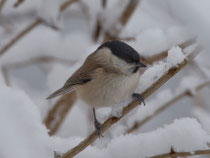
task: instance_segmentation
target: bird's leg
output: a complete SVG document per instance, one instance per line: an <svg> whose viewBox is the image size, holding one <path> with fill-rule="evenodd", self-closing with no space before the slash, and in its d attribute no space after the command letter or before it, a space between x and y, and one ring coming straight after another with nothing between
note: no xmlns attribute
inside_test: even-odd
<svg viewBox="0 0 210 158"><path fill-rule="evenodd" d="M137 100L140 104L143 103L145 107L145 105L144 98L138 93L134 93L133 92L132 97Z"/></svg>
<svg viewBox="0 0 210 158"><path fill-rule="evenodd" d="M96 130L97 135L98 133L99 138L104 136L101 134L101 123L97 120L96 115L95 108L93 108L94 121L94 125Z"/></svg>

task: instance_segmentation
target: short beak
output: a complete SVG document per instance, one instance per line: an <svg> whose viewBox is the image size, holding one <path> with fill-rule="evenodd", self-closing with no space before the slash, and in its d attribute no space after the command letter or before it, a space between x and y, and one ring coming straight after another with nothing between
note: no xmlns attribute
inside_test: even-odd
<svg viewBox="0 0 210 158"><path fill-rule="evenodd" d="M140 62L138 63L138 67L147 67L147 66Z"/></svg>

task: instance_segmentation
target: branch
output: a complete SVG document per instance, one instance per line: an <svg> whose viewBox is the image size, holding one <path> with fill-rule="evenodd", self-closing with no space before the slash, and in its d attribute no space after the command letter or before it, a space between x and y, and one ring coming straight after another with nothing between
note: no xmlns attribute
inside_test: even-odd
<svg viewBox="0 0 210 158"><path fill-rule="evenodd" d="M176 102L181 99L185 97L190 95L190 91L189 90L185 90L185 91L180 93L180 94L175 95L172 99L159 108L157 109L156 110L152 115L148 116L142 120L138 122L135 122L133 126L129 129L128 129L126 133L130 133L138 129L143 125L152 119L160 113L165 110ZM195 89L197 91L198 91L205 87L210 85L210 81L205 81L207 82L204 82L198 85Z"/></svg>
<svg viewBox="0 0 210 158"><path fill-rule="evenodd" d="M9 42L0 50L0 56L2 55L10 48L19 40L36 27L43 23L43 21L42 20L38 18L39 19L37 19L28 26L22 31L18 34ZM62 12L69 6L73 3L79 0L68 0L68 1L62 4L60 8L61 13Z"/></svg>
<svg viewBox="0 0 210 158"><path fill-rule="evenodd" d="M14 5L15 9L16 8L25 1L23 0L17 0L15 4Z"/></svg>
<svg viewBox="0 0 210 158"><path fill-rule="evenodd" d="M141 0L130 0L127 6L123 12L120 18L119 17L119 22L121 25L121 29L114 29L116 30L113 36L110 32L111 31L106 32L104 38L103 42L104 41L105 42L114 38L115 36L115 38L118 37L121 32L122 28L126 25L130 18L132 16L140 1ZM113 28L109 29L112 30L113 30Z"/></svg>
<svg viewBox="0 0 210 158"><path fill-rule="evenodd" d="M75 102L77 98L76 95L75 91L72 92L67 94L63 96L56 102L54 106L49 112L44 122L47 128L50 129L49 134L50 135L54 135L57 131L64 120L69 111L72 107L72 106Z"/></svg>
<svg viewBox="0 0 210 158"><path fill-rule="evenodd" d="M170 69L161 76L161 77L142 93L141 94L142 97L146 99L148 97L152 94L165 83L171 78L178 72L187 65L187 63L193 59L197 54L199 50L200 49L198 49L187 55L186 59L182 63L177 66L179 67L174 67ZM61 157L63 158L71 158L76 155L82 151L91 144L98 138L96 131L95 131L91 134L84 140L78 145L67 152ZM138 101L135 100L133 101L125 107L124 107L122 111L122 115L118 118L114 117L111 117L102 124L101 134L102 133L103 133L107 130L114 124L116 123L127 114L139 105Z"/></svg>
<svg viewBox="0 0 210 158"><path fill-rule="evenodd" d="M18 62L5 65L2 66L2 73L3 71L4 78L6 85L10 86L9 75L8 71L11 69L15 69L23 67L26 67L34 64L49 63L53 62L62 63L68 65L72 64L75 61L71 61L64 59L51 56L41 56L33 58L32 58L25 61Z"/></svg>
<svg viewBox="0 0 210 158"><path fill-rule="evenodd" d="M210 154L210 150L208 149L206 150L198 150L190 152L176 152L164 154L150 157L151 158L163 158L178 157L190 156L199 155L203 155Z"/></svg>
<svg viewBox="0 0 210 158"><path fill-rule="evenodd" d="M145 64L151 64L155 62L159 61L167 57L168 53L168 50L164 50L166 51L163 51L157 54L150 57L142 57L142 62ZM196 42L196 38L191 38L179 45L180 48L186 48Z"/></svg>
<svg viewBox="0 0 210 158"><path fill-rule="evenodd" d="M96 25L93 33L93 39L95 43L98 39L102 30L102 22L100 14L99 16L100 12L97 17ZM101 4L103 9L105 9L106 8L107 0L101 0Z"/></svg>
<svg viewBox="0 0 210 158"><path fill-rule="evenodd" d="M5 4L6 0L1 0L0 5L0 14Z"/></svg>

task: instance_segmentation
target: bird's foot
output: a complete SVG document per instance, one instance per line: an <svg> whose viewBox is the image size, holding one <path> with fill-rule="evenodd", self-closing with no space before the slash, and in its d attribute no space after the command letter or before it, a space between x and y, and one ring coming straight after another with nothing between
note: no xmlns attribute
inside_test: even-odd
<svg viewBox="0 0 210 158"><path fill-rule="evenodd" d="M93 108L94 120L94 124L96 132L100 139L100 137L104 137L103 136L101 133L101 127L102 127L101 123L97 120L95 110L95 108Z"/></svg>
<svg viewBox="0 0 210 158"><path fill-rule="evenodd" d="M143 103L145 107L145 105L144 98L138 93L134 93L133 92L132 97L137 100L140 104Z"/></svg>

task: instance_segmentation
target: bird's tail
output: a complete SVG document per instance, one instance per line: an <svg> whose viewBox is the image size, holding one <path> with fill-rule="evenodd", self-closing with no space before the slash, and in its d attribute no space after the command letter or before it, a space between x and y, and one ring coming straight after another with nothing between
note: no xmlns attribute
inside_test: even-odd
<svg viewBox="0 0 210 158"><path fill-rule="evenodd" d="M72 91L73 89L73 87L63 87L59 89L47 97L46 99L51 99L58 96L63 95Z"/></svg>

